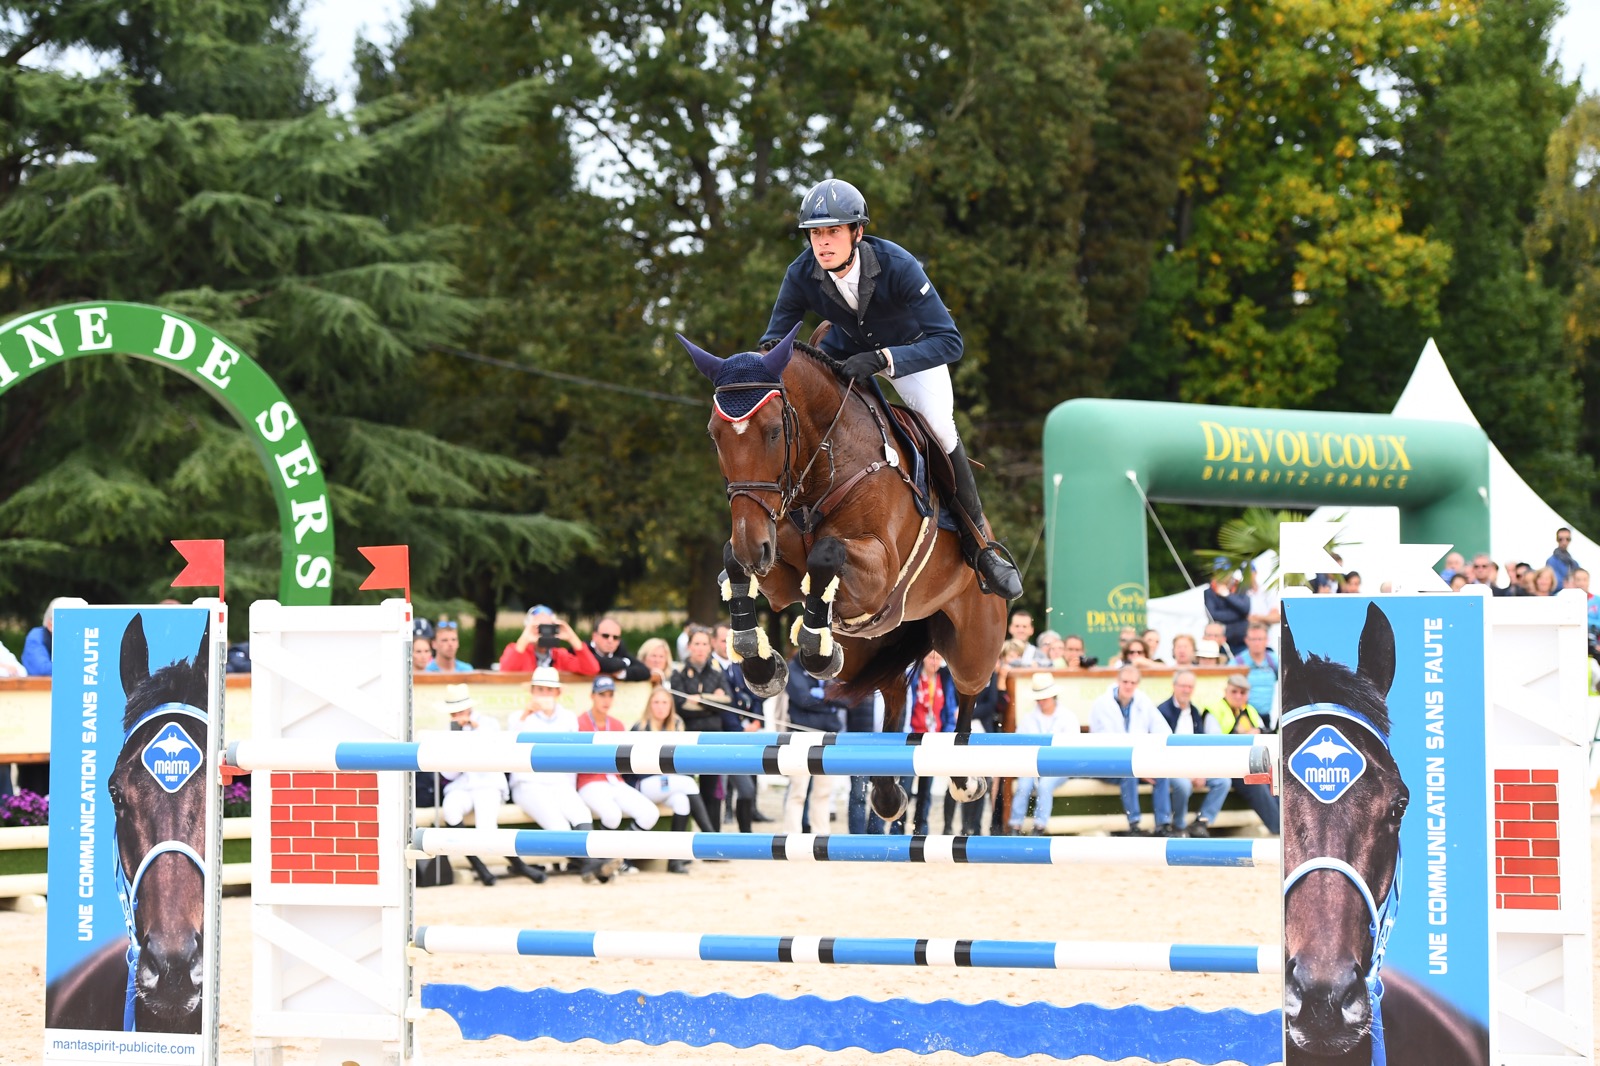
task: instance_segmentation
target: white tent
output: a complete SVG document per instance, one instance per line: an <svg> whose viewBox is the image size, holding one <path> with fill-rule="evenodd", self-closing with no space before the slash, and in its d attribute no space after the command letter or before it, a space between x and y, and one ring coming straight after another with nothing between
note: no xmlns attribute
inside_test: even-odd
<svg viewBox="0 0 1600 1066"><path fill-rule="evenodd" d="M1570 525L1519 476L1491 441L1489 462L1490 518L1490 553L1502 565L1502 583L1505 563L1511 559L1541 566L1554 548L1556 528ZM1430 338L1392 414L1409 419L1478 424L1435 345ZM1387 577L1376 560L1368 562L1363 546L1399 540L1399 513L1395 507L1322 507L1312 513L1313 520L1330 521L1343 517L1345 547L1339 552L1347 567L1362 572L1364 589L1374 592ZM1173 595L1148 601L1148 625L1161 631L1163 646L1176 633L1200 634L1205 622L1202 587ZM1600 567L1600 545L1574 528L1570 552L1585 567Z"/></svg>

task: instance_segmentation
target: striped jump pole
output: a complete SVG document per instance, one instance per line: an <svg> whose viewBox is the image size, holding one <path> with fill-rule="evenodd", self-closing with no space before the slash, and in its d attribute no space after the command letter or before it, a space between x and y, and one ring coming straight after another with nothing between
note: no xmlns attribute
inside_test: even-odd
<svg viewBox="0 0 1600 1066"><path fill-rule="evenodd" d="M639 747L648 745L680 747L690 745L745 746L792 745L806 747L823 746L944 747L1060 747L1099 746L1108 742L1107 734L1066 733L1053 734L959 733L773 732L627 731L595 732L521 732L511 736L516 743L581 744ZM1125 738L1131 743L1171 747L1247 747L1274 743L1275 735L1224 734L1140 735ZM434 730L419 732L419 739L450 735L450 731Z"/></svg>
<svg viewBox="0 0 1600 1066"><path fill-rule="evenodd" d="M593 745L508 742L504 736L451 733L416 741L321 741L308 739L236 741L229 746L227 763L241 771L451 771L658 774L740 774L926 777L972 776L1027 777L1211 777L1244 778L1270 774L1273 754L1268 746L1174 746L1101 739L1098 744L1066 747L840 746Z"/></svg>
<svg viewBox="0 0 1600 1066"><path fill-rule="evenodd" d="M583 857L648 859L1030 865L1108 865L1153 867L1258 867L1279 865L1279 841L1271 839L1112 838L770 834L663 832L426 828L413 832L413 849L427 855L512 855L535 858Z"/></svg>
<svg viewBox="0 0 1600 1066"><path fill-rule="evenodd" d="M984 940L670 933L646 931L574 931L438 925L417 927L413 944L427 954L511 955L605 959L951 967L1269 974L1281 972L1282 945L1208 945L1138 942Z"/></svg>

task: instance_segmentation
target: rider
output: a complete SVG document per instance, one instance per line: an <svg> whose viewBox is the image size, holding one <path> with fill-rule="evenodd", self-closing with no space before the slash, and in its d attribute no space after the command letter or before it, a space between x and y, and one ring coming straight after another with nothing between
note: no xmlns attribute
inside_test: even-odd
<svg viewBox="0 0 1600 1066"><path fill-rule="evenodd" d="M953 420L953 397L949 366L961 358L964 344L952 318L915 256L883 238L862 236L868 216L864 195L847 182L829 178L813 187L802 200L798 227L808 232L809 246L788 267L761 345L763 351L780 340L810 311L834 324L822 346L842 362L842 373L863 385L878 372L890 376L905 403L924 417L942 449L948 454L956 477L956 504L971 522L959 523L964 554L990 591L1014 600L1023 593L1018 571L993 541L981 541L972 529L983 530L983 513L973 473Z"/></svg>

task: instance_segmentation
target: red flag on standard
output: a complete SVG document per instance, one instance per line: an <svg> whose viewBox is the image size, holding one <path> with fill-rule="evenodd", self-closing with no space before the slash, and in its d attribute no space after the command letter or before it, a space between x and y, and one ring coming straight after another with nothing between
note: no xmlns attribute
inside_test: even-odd
<svg viewBox="0 0 1600 1066"><path fill-rule="evenodd" d="M373 573L360 585L360 590L404 588L406 601L410 602L409 556L409 545L393 545L391 546L359 547L358 551L373 565Z"/></svg>
<svg viewBox="0 0 1600 1066"><path fill-rule="evenodd" d="M225 599L224 590L224 539L209 540L175 540L170 542L185 560L186 566L172 583L171 587L217 586L219 599Z"/></svg>

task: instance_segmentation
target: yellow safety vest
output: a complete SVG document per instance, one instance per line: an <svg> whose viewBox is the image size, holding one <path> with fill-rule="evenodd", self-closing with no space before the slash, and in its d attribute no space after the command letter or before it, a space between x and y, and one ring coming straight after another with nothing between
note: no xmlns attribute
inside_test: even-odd
<svg viewBox="0 0 1600 1066"><path fill-rule="evenodd" d="M1232 734L1240 716L1246 717L1251 725L1265 732L1265 726L1257 710L1251 705L1247 703L1241 712L1236 713L1226 700L1222 698L1214 706L1207 708L1207 712L1215 718L1223 734Z"/></svg>

